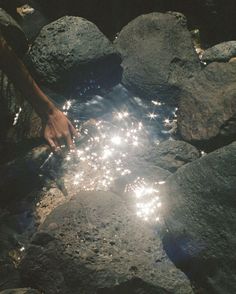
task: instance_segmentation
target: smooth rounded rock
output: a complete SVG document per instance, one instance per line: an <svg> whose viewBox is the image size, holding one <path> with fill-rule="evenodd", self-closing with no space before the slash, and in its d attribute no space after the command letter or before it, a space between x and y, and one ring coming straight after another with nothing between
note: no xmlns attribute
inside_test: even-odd
<svg viewBox="0 0 236 294"><path fill-rule="evenodd" d="M206 286L208 293L235 293L236 289L236 273L235 268L236 256L235 252L236 240L236 204L235 200L236 190L236 141L205 156L200 159L186 165L181 168L174 174L167 179L163 196L164 217L171 237L168 245L173 258L180 264L186 267L189 275ZM177 253L176 247L181 252Z"/></svg>
<svg viewBox="0 0 236 294"><path fill-rule="evenodd" d="M122 83L129 89L138 95L151 99L158 98L170 102L174 102L178 96L181 85L185 79L190 77L200 69L200 63L192 43L190 32L187 30L185 17L181 14L172 12L173 13L152 13L145 15L141 15L126 25L121 31L115 41L115 44L123 59L122 63L123 71Z"/></svg>
<svg viewBox="0 0 236 294"><path fill-rule="evenodd" d="M195 145L196 144L211 149L215 149L220 146L226 145L236 137L236 101L235 97L236 93L236 88L235 84L236 80L236 63L211 63L190 81L185 85L185 89L182 92L179 106L178 117L178 129L183 139Z"/></svg>

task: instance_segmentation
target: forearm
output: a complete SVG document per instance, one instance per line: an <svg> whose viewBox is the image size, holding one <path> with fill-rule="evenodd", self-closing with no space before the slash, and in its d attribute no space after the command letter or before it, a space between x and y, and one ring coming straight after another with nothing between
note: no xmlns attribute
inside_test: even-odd
<svg viewBox="0 0 236 294"><path fill-rule="evenodd" d="M9 47L3 37L0 34L0 66L5 73L14 84L21 92L26 100L31 104L40 117L44 118L42 117L49 115L55 108L54 104L49 100L47 96L43 93L34 80L25 66L22 62L16 55L13 50Z"/></svg>

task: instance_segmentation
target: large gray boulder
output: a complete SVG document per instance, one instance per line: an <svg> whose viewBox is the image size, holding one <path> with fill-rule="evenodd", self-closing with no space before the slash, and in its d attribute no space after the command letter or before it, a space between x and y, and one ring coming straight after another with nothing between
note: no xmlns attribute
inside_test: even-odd
<svg viewBox="0 0 236 294"><path fill-rule="evenodd" d="M147 98L152 99L157 97L166 101L171 101L177 97L179 93L179 88L185 79L191 77L194 73L200 69L200 64L192 43L190 33L187 29L186 25L186 21L183 15L179 13L150 13L152 14L142 15L132 21L121 30L115 42L117 48L121 54L123 59L122 63L123 73L122 81L125 86L136 94Z"/></svg>
<svg viewBox="0 0 236 294"><path fill-rule="evenodd" d="M76 84L85 79L101 79L116 72L121 60L119 55L111 43L94 24L83 18L70 16L65 16L45 26L41 31L39 35L36 39L29 53L33 68L42 81L61 88L70 86Z"/></svg>
<svg viewBox="0 0 236 294"><path fill-rule="evenodd" d="M58 207L48 216L38 232L33 238L32 243L21 263L20 268L21 275L24 283L49 294L60 293L66 294L81 293L168 293L193 293L189 282L182 272L175 267L166 255L163 249L161 240L156 231L148 222L144 222L136 216L136 203L109 192L82 192L66 203Z"/></svg>
<svg viewBox="0 0 236 294"><path fill-rule="evenodd" d="M235 97L236 93L236 88L235 84L236 80L236 63L213 63L208 65L205 69L193 78L185 87L180 100L178 115L178 129L183 139L193 144L210 145L210 148L213 149L220 145L225 145L236 136L236 101Z"/></svg>
<svg viewBox="0 0 236 294"><path fill-rule="evenodd" d="M172 248L177 246L181 253L177 256L182 256L180 262L188 264L188 272L192 274L198 280L207 285L208 289L208 293L236 293L236 272L235 268L236 256L235 250L236 242L236 204L235 200L236 190L236 142L227 146L217 150L181 168L173 175L167 179L165 187L165 192L163 196L164 201L164 215L167 226L172 238L171 237Z"/></svg>
<svg viewBox="0 0 236 294"><path fill-rule="evenodd" d="M207 63L216 62L228 62L231 58L236 57L236 41L227 41L229 42L224 42L216 45L204 51L204 52L202 55L201 60Z"/></svg>

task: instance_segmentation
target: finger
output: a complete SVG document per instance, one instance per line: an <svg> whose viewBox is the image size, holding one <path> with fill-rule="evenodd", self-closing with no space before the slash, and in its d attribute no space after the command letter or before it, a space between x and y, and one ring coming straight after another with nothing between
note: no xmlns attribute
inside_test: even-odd
<svg viewBox="0 0 236 294"><path fill-rule="evenodd" d="M70 134L69 133L66 137L66 143L68 147L70 150L75 148L74 144L72 140L72 138Z"/></svg>
<svg viewBox="0 0 236 294"><path fill-rule="evenodd" d="M76 138L79 138L80 136L80 135L76 129L74 127L70 121L69 124L69 128L72 135L73 136Z"/></svg>
<svg viewBox="0 0 236 294"><path fill-rule="evenodd" d="M52 138L46 138L47 141L53 152L56 152L59 146L58 146L56 142L54 142Z"/></svg>

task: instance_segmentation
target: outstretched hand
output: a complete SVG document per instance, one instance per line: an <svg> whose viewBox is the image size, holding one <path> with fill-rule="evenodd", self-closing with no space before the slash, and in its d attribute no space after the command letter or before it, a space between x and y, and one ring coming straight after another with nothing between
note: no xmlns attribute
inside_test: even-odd
<svg viewBox="0 0 236 294"><path fill-rule="evenodd" d="M55 108L51 111L51 113L47 115L47 117L42 120L43 125L44 137L54 152L58 150L60 150L61 145L66 145L69 149L74 148L73 137L79 137L78 133L69 120L59 109Z"/></svg>
<svg viewBox="0 0 236 294"><path fill-rule="evenodd" d="M73 148L73 137L78 137L78 133L68 119L54 104L40 88L30 74L28 70L20 59L19 59L3 37L0 30L0 67L8 76L14 84L33 107L34 109L41 119L43 124L44 134L45 138L54 152L60 149L60 146L65 145L70 148Z"/></svg>

